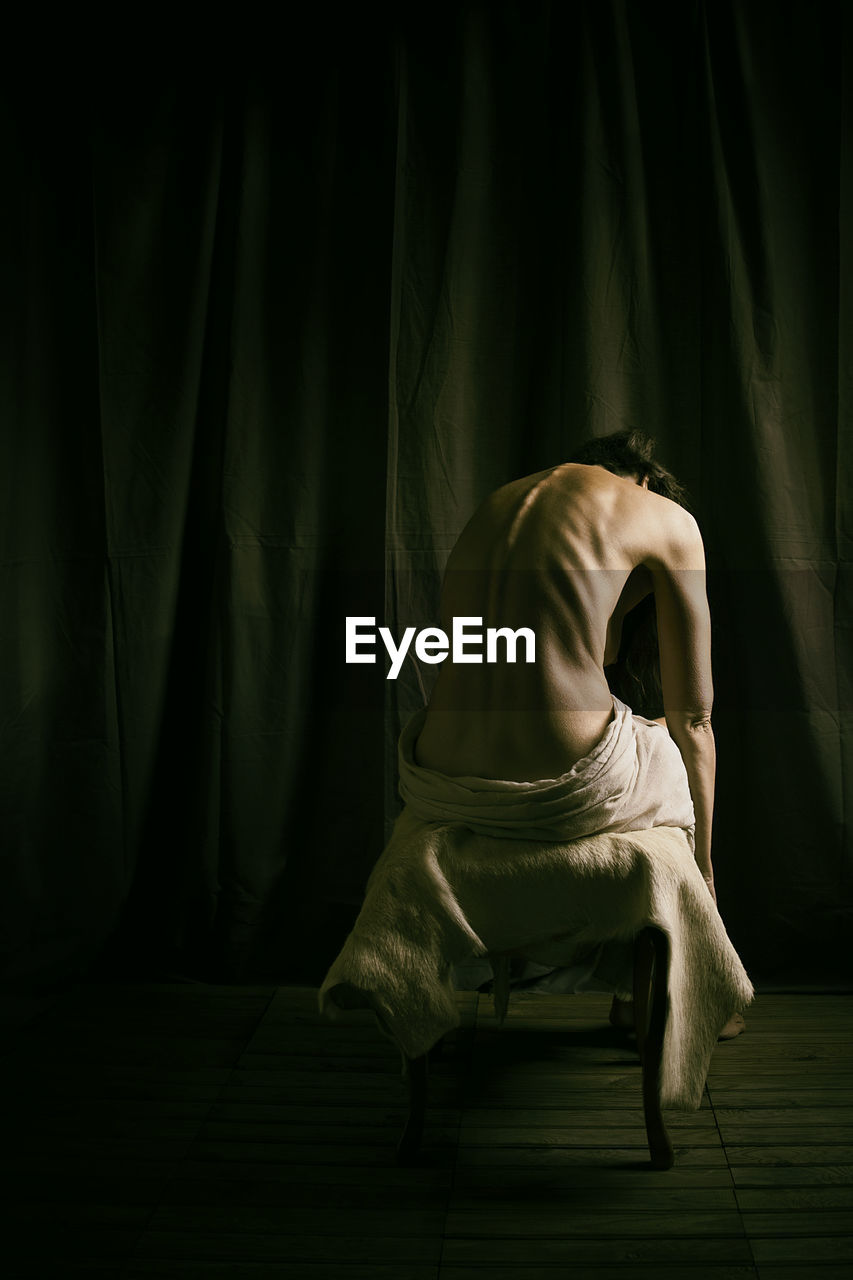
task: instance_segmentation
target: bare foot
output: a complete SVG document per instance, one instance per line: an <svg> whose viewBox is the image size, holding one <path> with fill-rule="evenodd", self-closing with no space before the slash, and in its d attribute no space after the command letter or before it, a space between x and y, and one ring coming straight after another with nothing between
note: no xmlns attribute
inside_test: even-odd
<svg viewBox="0 0 853 1280"><path fill-rule="evenodd" d="M621 1000L614 995L609 1014L609 1020L612 1026L621 1030L633 1031L635 1027L633 1002Z"/></svg>
<svg viewBox="0 0 853 1280"><path fill-rule="evenodd" d="M745 1020L739 1012L735 1012L720 1032L718 1036L718 1041L730 1040L736 1037L745 1031Z"/></svg>

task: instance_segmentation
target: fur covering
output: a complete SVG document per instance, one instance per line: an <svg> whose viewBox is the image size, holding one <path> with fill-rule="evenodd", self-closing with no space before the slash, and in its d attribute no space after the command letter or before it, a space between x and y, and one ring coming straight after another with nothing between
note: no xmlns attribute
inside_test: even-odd
<svg viewBox="0 0 853 1280"><path fill-rule="evenodd" d="M495 958L495 1002L499 1017L506 1004L509 951L542 966L572 966L599 943L630 941L646 924L658 925L670 940L669 1003L661 1087L664 1107L698 1108L716 1037L731 1015L752 1000L752 988L693 858L694 815L684 763L668 732L613 698L613 716L597 746L560 778L528 782L449 776L416 764L415 746L425 712L418 712L404 729L399 742L400 791L406 803L387 847L371 874L362 911L320 990L320 1008L333 1018L340 1009L367 1004L407 1056L420 1056L458 1022L451 967L486 953ZM616 990L629 1000L631 990Z"/></svg>
<svg viewBox="0 0 853 1280"><path fill-rule="evenodd" d="M752 988L694 860L686 831L661 825L649 830L598 834L568 841L493 838L457 823L422 821L408 807L398 820L391 839L370 877L363 908L318 994L321 1011L333 1018L349 1007L370 1006L384 1029L409 1057L420 1056L458 1022L450 966L476 954L516 952L544 965L564 965L594 942L632 938L648 923L662 928L670 939L669 1006L662 1067L661 1098L663 1106L688 1110L698 1108L717 1035L731 1015L751 1002Z"/></svg>

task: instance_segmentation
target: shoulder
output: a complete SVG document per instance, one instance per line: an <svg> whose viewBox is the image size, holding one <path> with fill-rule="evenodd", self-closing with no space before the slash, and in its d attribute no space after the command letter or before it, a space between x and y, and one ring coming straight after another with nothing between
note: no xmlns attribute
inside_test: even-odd
<svg viewBox="0 0 853 1280"><path fill-rule="evenodd" d="M684 508L667 498L645 490L638 490L639 500L637 508L643 551L642 562L650 568L705 570L705 552L701 532L694 516Z"/></svg>

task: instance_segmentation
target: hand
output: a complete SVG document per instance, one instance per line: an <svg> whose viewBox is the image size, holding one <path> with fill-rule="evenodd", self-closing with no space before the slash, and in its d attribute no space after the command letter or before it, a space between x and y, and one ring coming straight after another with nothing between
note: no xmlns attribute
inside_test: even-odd
<svg viewBox="0 0 853 1280"><path fill-rule="evenodd" d="M701 859L703 860L696 859L696 861L703 879L714 902L716 903L716 898L713 867L709 859Z"/></svg>

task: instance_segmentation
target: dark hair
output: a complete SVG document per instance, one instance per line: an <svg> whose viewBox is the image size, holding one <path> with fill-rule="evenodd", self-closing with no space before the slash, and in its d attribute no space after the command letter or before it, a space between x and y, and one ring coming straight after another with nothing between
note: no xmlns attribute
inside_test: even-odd
<svg viewBox="0 0 853 1280"><path fill-rule="evenodd" d="M604 668L609 690L636 713L651 719L659 718L664 714L663 697L660 673L657 621L654 595L649 594L624 616L620 648L616 661Z"/></svg>
<svg viewBox="0 0 853 1280"><path fill-rule="evenodd" d="M638 714L656 719L664 714L660 674L658 637L654 596L650 594L624 616L619 654L615 662L607 666L605 672L611 692ZM654 460L655 440L639 430L625 430L587 441L568 459L573 462L600 466L617 475L636 477L639 482L647 480L649 489L689 509L687 491L667 469Z"/></svg>
<svg viewBox="0 0 853 1280"><path fill-rule="evenodd" d="M594 438L586 442L572 454L568 461L589 465L598 465L615 474L625 476L635 476L639 482L647 480L649 489L689 509L689 502L686 489L670 472L654 459L655 443L653 438L638 430L623 430L612 434Z"/></svg>

